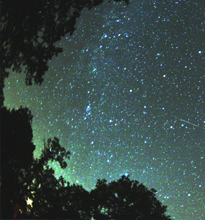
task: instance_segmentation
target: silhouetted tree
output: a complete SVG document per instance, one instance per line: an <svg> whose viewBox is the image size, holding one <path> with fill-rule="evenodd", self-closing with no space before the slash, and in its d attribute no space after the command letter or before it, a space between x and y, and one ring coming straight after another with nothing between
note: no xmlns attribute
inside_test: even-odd
<svg viewBox="0 0 205 220"><path fill-rule="evenodd" d="M21 108L16 111L14 110L10 111L3 107L1 110L1 165L2 163L1 170L1 210L2 218L5 218L5 215L13 213L14 206L16 202L23 202L22 194L22 188L19 184L20 180L20 173L24 172L32 163L33 159L33 152L35 148L32 142L32 133L31 124L32 116L29 110Z"/></svg>
<svg viewBox="0 0 205 220"><path fill-rule="evenodd" d="M163 205L157 200L155 195L156 191L155 189L148 190L148 188L141 184L137 181L131 181L128 176L123 176L117 181L113 181L107 185L105 180L98 180L97 184L95 189L90 192L91 199L92 201L91 210L93 210L93 216L97 219L112 219L144 219L148 220L149 219L158 219L171 220L170 216L165 215L167 207Z"/></svg>
<svg viewBox="0 0 205 220"><path fill-rule="evenodd" d="M32 83L41 84L43 81L43 76L48 69L48 61L55 55L57 56L63 50L55 45L55 43L68 33L72 35L75 29L76 19L80 17L82 9L86 8L90 9L101 4L104 0L83 0L85 1L77 0L53 0L49 1L35 0L24 1L8 0L1 0L1 52L4 56L1 57L1 88L3 92L4 80L9 74L8 69L12 68L13 71L20 72L24 70L26 74L26 84L31 85ZM129 0L123 0L128 4ZM114 0L118 2L122 0Z"/></svg>
<svg viewBox="0 0 205 220"><path fill-rule="evenodd" d="M24 180L27 186L27 195L33 202L32 210L33 216L31 217L38 216L44 216L48 211L54 202L57 201L58 194L57 190L63 187L62 182L62 176L60 181L57 180L54 175L54 170L48 166L48 161L54 161L59 162L60 166L64 169L67 165L63 158L69 158L70 152L65 150L64 148L60 146L58 138L54 138L54 140L48 139L47 144L44 148L40 157L40 158L33 161L33 165L29 167L26 177Z"/></svg>
<svg viewBox="0 0 205 220"><path fill-rule="evenodd" d="M31 124L32 116L29 110L21 108L18 110L9 111L5 108L1 108L1 123L2 127L1 134L1 218L13 218L14 210L14 206L18 203L22 210L22 214L18 214L18 218L57 218L62 219L69 218L82 219L101 218L143 218L150 219L157 218L169 220L170 218L165 215L166 209L156 198L154 189L149 190L144 186L136 181L130 181L129 178L124 176L120 179L107 184L105 180L98 180L96 188L89 193L82 186L74 185L72 186L61 177L58 181L54 175L54 170L48 166L48 161L58 161L63 169L67 167L64 157L69 158L70 153L61 147L57 138L53 140L49 139L39 159L33 159L33 152L35 148L32 142L32 133ZM12 68L13 71L20 72L24 70L26 74L26 84L31 85L32 83L41 84L43 80L43 76L48 69L48 61L54 56L62 52L62 48L55 46L55 43L68 33L72 34L75 29L75 23L84 7L89 9L102 3L104 0L70 0L66 1L62 0L50 1L33 0L27 1L1 0L1 52L4 56L1 57L1 105L3 105L3 92L4 80L9 74L8 69ZM29 210L26 204L26 198L32 199L32 206ZM123 0L128 4L129 0ZM122 0L114 0L118 2Z"/></svg>
<svg viewBox="0 0 205 220"><path fill-rule="evenodd" d="M32 199L34 204L32 209L38 213L46 212L46 201L49 200L51 205L55 194L57 194L55 189L61 188L63 180L59 181L55 178L53 169L48 167L48 161L55 161L60 163L61 168L65 168L67 165L64 159L70 157L70 152L61 147L57 138L54 138L54 140L48 139L48 144L44 148L43 152L39 159L33 159L33 152L35 147L32 141L33 136L31 126L32 116L30 111L26 108L22 108L11 111L2 106L1 111L1 188L1 218L13 218L14 214L14 208L16 204L19 204L21 209L25 215L27 209L26 200L28 198Z"/></svg>
<svg viewBox="0 0 205 220"><path fill-rule="evenodd" d="M159 219L170 220L169 216L164 215L167 207L163 205L156 199L155 195L156 191L153 189L149 190L137 181L132 181L127 177L123 176L117 181L113 181L107 184L105 179L97 181L96 188L89 193L81 186L73 184L72 186L61 177L57 180L54 175L54 170L48 166L48 161L54 161L59 162L61 168L66 168L67 165L64 159L70 157L70 152L61 147L57 138L52 139L48 139L44 146L41 156L37 159L32 158L35 147L32 142L32 133L31 124L32 116L30 112L27 108L10 111L3 107L1 111L1 123L2 127L1 146L2 169L1 170L1 218L13 218L14 214L14 208L19 205L23 213L18 213L17 218L36 218L47 219L54 218L63 219L67 218L84 219L109 219L113 218L118 219ZM32 206L25 204L28 197L32 202Z"/></svg>

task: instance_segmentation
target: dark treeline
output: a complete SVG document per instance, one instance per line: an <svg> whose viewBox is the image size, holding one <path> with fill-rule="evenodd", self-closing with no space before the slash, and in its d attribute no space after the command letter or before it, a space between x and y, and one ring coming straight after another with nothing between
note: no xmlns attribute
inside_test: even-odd
<svg viewBox="0 0 205 220"><path fill-rule="evenodd" d="M1 86L1 178L0 182L1 192L1 219L93 219L159 219L170 220L171 218L165 214L167 207L161 204L156 198L156 190L147 188L142 184L137 181L130 180L128 176L123 176L118 180L107 183L105 179L97 181L95 189L89 192L79 185L71 185L62 178L56 179L54 174L54 170L48 166L48 161L57 161L64 170L67 166L65 159L70 157L70 152L60 145L58 138L48 139L44 145L40 158L35 159L33 155L35 147L32 141L33 137L32 129L31 125L32 121L32 115L29 109L20 107L18 110L9 110L3 106L4 97L3 95L4 79L9 76L8 68L20 73L24 66L26 77L26 84L31 85L32 83L41 84L43 80L43 76L48 69L48 61L55 55L62 52L62 48L57 48L54 44L67 34L72 34L75 29L75 23L83 8L91 9L101 4L104 0L88 0L82 1L74 0L66 1L62 0L50 1L33 0L27 1L5 0L1 0ZM119 3L122 0L114 0ZM124 0L128 5L129 1Z"/></svg>
<svg viewBox="0 0 205 220"><path fill-rule="evenodd" d="M118 219L171 219L165 213L167 207L161 204L156 198L154 189L149 189L137 181L130 180L128 176L122 176L118 181L114 181L107 183L105 179L102 180L98 179L95 189L89 192L79 185L71 185L61 177L57 180L54 175L54 170L48 166L48 161L56 161L60 163L61 168L65 169L67 165L64 158L70 158L70 152L61 147L57 138L47 140L45 144L40 158L34 159L33 154L35 147L32 142L32 131L31 126L32 116L30 111L25 108L10 111L3 107L1 108L1 122L2 126L1 141L1 156L2 160L1 175L1 218L36 218L45 219L53 218L68 219L72 218L77 219L109 219L113 218ZM28 199L33 202L27 205Z"/></svg>

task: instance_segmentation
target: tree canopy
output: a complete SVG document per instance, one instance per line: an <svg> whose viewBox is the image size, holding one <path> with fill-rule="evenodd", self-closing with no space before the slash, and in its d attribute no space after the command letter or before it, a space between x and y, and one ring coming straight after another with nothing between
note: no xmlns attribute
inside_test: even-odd
<svg viewBox="0 0 205 220"><path fill-rule="evenodd" d="M131 181L129 177L122 176L118 181L114 181L107 183L105 179L97 181L96 188L88 192L81 186L73 184L72 186L61 177L57 180L54 174L54 170L48 166L48 161L54 161L59 162L61 168L65 169L67 165L65 159L70 157L70 152L60 146L58 138L50 139L44 144L44 148L41 156L37 159L33 158L33 153L35 146L32 141L33 136L31 127L32 117L31 112L26 108L21 108L11 111L2 106L1 111L1 124L2 128L1 139L1 159L2 163L1 174L1 218L9 219L14 218L21 218L48 219L52 218L66 219L71 218L80 219L110 219L115 218L136 219L159 219L170 220L170 217L165 214L167 207L161 204L156 198L154 189L149 190L142 184L137 181ZM24 1L6 0L1 0L1 52L3 55L1 61L1 98L3 98L3 92L4 80L9 74L8 69L18 72L25 71L26 75L26 84L31 85L32 83L39 84L43 83L43 76L48 69L48 61L54 56L62 52L62 48L55 46L55 43L68 33L73 34L76 21L84 7L90 9L101 4L104 0L71 0L67 1L61 0L50 0L45 1L37 0ZM122 0L114 0L119 3ZM128 4L129 0L123 0Z"/></svg>
<svg viewBox="0 0 205 220"><path fill-rule="evenodd" d="M21 108L17 111L14 110L10 111L5 108L1 108L1 165L1 201L2 217L6 215L11 213L11 207L12 209L11 201L18 200L22 203L23 199L19 192L20 192L24 189L18 184L23 173L28 167L32 165L33 157L33 152L35 148L32 142L32 137L33 137L31 125L32 116L29 110Z"/></svg>
<svg viewBox="0 0 205 220"><path fill-rule="evenodd" d="M43 76L48 69L48 62L54 55L56 56L64 50L54 44L67 34L72 35L76 28L75 27L76 19L80 17L81 11L85 8L90 9L101 4L104 0L70 0L66 1L62 0L52 0L48 1L36 0L25 1L5 0L1 0L1 52L4 56L1 57L1 87L3 92L4 80L9 74L8 69L18 72L25 71L26 75L26 79L25 80L27 85L38 84L40 85L43 81ZM115 0L117 3L123 0L116 0ZM124 0L128 4L130 0Z"/></svg>
<svg viewBox="0 0 205 220"><path fill-rule="evenodd" d="M36 200L38 204L38 210L45 206L45 199L42 195L43 190L48 191L51 193L53 189L60 187L63 180L59 181L55 178L53 169L48 166L48 161L54 161L59 162L61 168L65 168L67 165L64 158L69 158L70 152L65 150L65 148L61 147L57 138L54 138L54 140L48 139L47 143L44 147L42 154L39 159L34 159L33 152L35 150L35 146L32 142L33 135L31 126L32 118L31 112L26 108L21 108L11 111L2 106L1 111L1 162L3 166L1 166L1 218L13 218L13 210L15 205L19 204L21 209L25 214L26 210L26 199L28 198L32 199L35 204Z"/></svg>
<svg viewBox="0 0 205 220"><path fill-rule="evenodd" d="M168 206L161 205L163 204L156 199L156 190L152 188L150 190L142 184L135 180L135 181L130 180L128 176L123 175L118 181L113 181L109 183L105 180L98 180L95 189L91 191L90 195L92 202L92 207L94 211L94 217L96 218L113 219L111 218L118 219L159 219L170 220L170 216L165 215L166 210Z"/></svg>
<svg viewBox="0 0 205 220"><path fill-rule="evenodd" d="M57 161L63 169L67 167L65 159L70 157L70 152L61 147L58 138L48 139L44 146L41 156L37 160L33 156L33 152L35 147L32 141L32 131L31 127L32 117L31 112L26 108L22 108L10 111L3 107L2 110L2 141L1 150L2 154L1 187L1 218L14 218L15 214L19 218L38 218L45 219L56 218L63 219L67 218L84 219L114 219L159 219L170 220L170 217L165 214L167 207L161 204L156 198L154 189L150 190L142 184L137 181L131 181L128 176L122 176L119 180L108 183L105 179L97 181L96 188L89 192L79 185L72 185L64 180L62 176L58 179L56 179L54 170L48 166L48 161ZM32 204L27 204L29 199ZM17 212L20 208L21 212Z"/></svg>

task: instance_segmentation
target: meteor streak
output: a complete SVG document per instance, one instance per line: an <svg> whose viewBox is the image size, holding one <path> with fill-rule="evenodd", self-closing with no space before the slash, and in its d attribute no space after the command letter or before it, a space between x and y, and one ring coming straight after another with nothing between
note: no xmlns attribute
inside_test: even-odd
<svg viewBox="0 0 205 220"><path fill-rule="evenodd" d="M196 127L200 126L198 125L197 125L188 121L184 120L180 118L179 119L179 120L192 125Z"/></svg>

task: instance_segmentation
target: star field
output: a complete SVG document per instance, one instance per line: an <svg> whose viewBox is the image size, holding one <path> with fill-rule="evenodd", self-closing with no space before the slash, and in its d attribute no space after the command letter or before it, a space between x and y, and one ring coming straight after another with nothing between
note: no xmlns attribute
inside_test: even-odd
<svg viewBox="0 0 205 220"><path fill-rule="evenodd" d="M132 0L129 5L122 3L105 3L89 11L84 10L76 25L77 28L72 37L68 35L56 44L63 46L63 53L57 57L53 57L49 64L49 71L45 74L44 81L41 86L26 86L24 82L24 74L11 73L5 84L5 105L9 108L28 107L34 116L32 126L36 147L35 156L39 157L43 144L43 139L58 137L62 146L71 150L71 156L66 170L61 170L59 165L53 163L57 176L63 175L69 182L82 184L88 191L94 187L98 178L104 178L110 181L119 179L124 174L141 182L148 187L157 189L157 197L160 201L168 206L168 213L174 219L186 220L193 219L199 220L204 217L205 203L204 195L205 169L205 61L205 14L203 4L198 1L164 1L159 3L155 1L136 1Z"/></svg>

